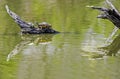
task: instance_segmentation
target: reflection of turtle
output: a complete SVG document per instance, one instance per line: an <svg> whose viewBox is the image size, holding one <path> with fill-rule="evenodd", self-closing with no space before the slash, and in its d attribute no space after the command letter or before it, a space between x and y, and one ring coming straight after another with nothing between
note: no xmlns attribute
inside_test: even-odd
<svg viewBox="0 0 120 79"><path fill-rule="evenodd" d="M45 23L47 22L38 23L38 28L35 27L33 23L29 22L29 23L22 20L18 15L11 11L7 5L6 4L6 8L7 12L15 21L20 27L21 28L21 32L25 34L27 33L28 34L37 34L50 33L54 34L55 33L59 33L59 32L52 29L51 24Z"/></svg>
<svg viewBox="0 0 120 79"><path fill-rule="evenodd" d="M53 37L55 34L42 34L40 35L22 35L22 40L26 41L30 41L31 43L38 44L44 43L51 42Z"/></svg>

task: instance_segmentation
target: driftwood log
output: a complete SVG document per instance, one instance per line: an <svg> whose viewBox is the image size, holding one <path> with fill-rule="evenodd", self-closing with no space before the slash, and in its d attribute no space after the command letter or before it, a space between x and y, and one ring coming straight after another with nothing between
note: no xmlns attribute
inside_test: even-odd
<svg viewBox="0 0 120 79"><path fill-rule="evenodd" d="M50 34L60 33L57 31L53 30L51 24L49 24L45 22L34 24L30 22L30 23L23 21L17 14L10 10L8 6L6 5L5 7L7 11L7 12L14 20L20 27L21 29L21 33L28 34L47 34L45 33ZM37 25L37 27L34 26Z"/></svg>
<svg viewBox="0 0 120 79"><path fill-rule="evenodd" d="M109 0L106 0L106 2L109 6L111 8L107 8L101 7L103 8L100 7L88 6L89 7L93 9L94 9L98 10L102 12L101 14L97 16L97 18L106 19L110 21L114 24L116 28L120 29L120 14L116 8L114 6ZM114 56L119 52L120 48L120 35L119 35L107 46L99 48L105 51L105 55L113 56L114 54ZM112 32L117 32L115 30Z"/></svg>
<svg viewBox="0 0 120 79"><path fill-rule="evenodd" d="M106 2L110 7L111 8L107 8L101 7L103 8L99 7L89 6L87 7L92 7L90 8L98 10L102 12L102 14L98 15L97 18L106 19L107 19L113 23L116 27L120 29L120 14L116 8L114 6L109 0L106 0Z"/></svg>

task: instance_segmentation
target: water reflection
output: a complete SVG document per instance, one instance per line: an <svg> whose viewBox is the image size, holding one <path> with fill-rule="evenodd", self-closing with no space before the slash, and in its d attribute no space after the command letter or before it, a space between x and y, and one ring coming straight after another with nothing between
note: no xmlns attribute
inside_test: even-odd
<svg viewBox="0 0 120 79"><path fill-rule="evenodd" d="M47 34L41 35L43 34L39 35L24 35L21 37L23 41L22 41L18 44L17 44L13 50L8 54L7 61L8 61L14 56L23 51L26 47L34 45L34 46L38 46L40 43L41 46L46 45L50 45L48 44L52 41L52 37L56 34ZM40 50L41 50L41 49L40 48Z"/></svg>
<svg viewBox="0 0 120 79"><path fill-rule="evenodd" d="M120 33L110 44L110 45L103 47L99 48L104 51L105 51L105 55L111 56L115 56L119 54L120 44L120 40L119 42L120 38Z"/></svg>
<svg viewBox="0 0 120 79"><path fill-rule="evenodd" d="M105 52L101 51L98 50L99 47L104 46L105 46L104 40L105 41L106 40L105 36L102 34L98 34L91 28L89 28L86 33L85 36L84 40L81 45L81 49L83 53L82 56L90 57L88 58L91 59L100 58L100 60L103 56Z"/></svg>
<svg viewBox="0 0 120 79"><path fill-rule="evenodd" d="M92 29L89 29L88 32L86 33L87 35L86 35L87 36L82 44L82 50L84 52L84 54L82 54L82 56L89 56L90 58L96 59L96 58L98 59L99 58L101 59L101 58L103 59L104 57L106 57L106 56L119 56L119 54L120 53L119 50L120 50L120 41L119 41L120 40L120 34L114 38L113 40L111 40L111 43L110 42L106 44L106 43L102 42L105 41L106 39L101 39L101 40L103 40L103 41L100 41L100 38L106 38L104 36L99 36L99 39L98 36L96 36L96 34L94 34L94 32L92 31ZM97 40L97 37L99 40ZM88 38L90 38L88 39Z"/></svg>

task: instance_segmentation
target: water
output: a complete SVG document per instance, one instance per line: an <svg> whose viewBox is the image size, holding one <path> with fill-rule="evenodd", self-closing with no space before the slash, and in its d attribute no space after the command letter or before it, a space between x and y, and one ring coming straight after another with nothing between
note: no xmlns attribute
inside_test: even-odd
<svg viewBox="0 0 120 79"><path fill-rule="evenodd" d="M117 28L116 25L109 37L107 38L106 43L107 45L110 41L111 42L112 39L118 30L120 28Z"/></svg>
<svg viewBox="0 0 120 79"><path fill-rule="evenodd" d="M120 73L119 65L120 59L119 54L117 56L103 56L104 51L99 51L97 48L105 46L105 42L107 38L108 38L114 27L113 24L108 21L104 20L97 19L96 16L98 15L98 11L93 10L85 7L88 5L104 5L104 1L102 0L91 0L93 1L85 0L28 0L30 1L22 0L9 0L11 1L5 0L0 0L0 36L0 79L120 79L119 73ZM19 15L24 20L28 22L45 22L45 21L51 24L55 30L62 32L60 34L32 35L22 35L22 36L19 34L20 30L18 26L11 18L7 13L4 6L7 4L10 8L10 9ZM117 36L113 38L111 44L107 46L107 50L108 54L115 53L119 53L119 48L120 43L119 41L120 35ZM115 1L114 4L116 4L116 7L119 8L118 4L120 1ZM115 49L111 50L111 48Z"/></svg>

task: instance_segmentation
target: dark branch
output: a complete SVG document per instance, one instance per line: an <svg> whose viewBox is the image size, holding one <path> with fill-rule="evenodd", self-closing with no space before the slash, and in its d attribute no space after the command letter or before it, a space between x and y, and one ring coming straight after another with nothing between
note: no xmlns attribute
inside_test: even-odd
<svg viewBox="0 0 120 79"><path fill-rule="evenodd" d="M97 18L106 19L107 19L113 23L114 25L120 29L120 15L118 11L114 6L109 0L106 0L107 4L112 8L104 8L91 6L87 6L93 9L95 9L103 12L101 13L103 14L98 15Z"/></svg>

